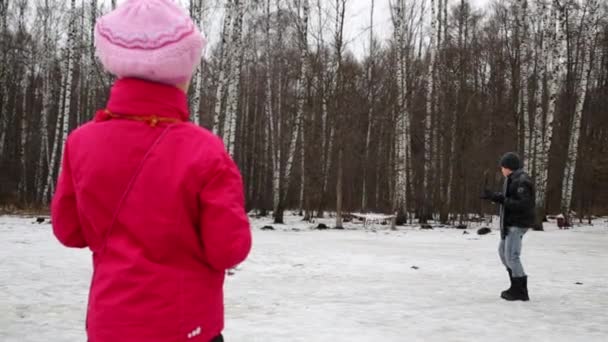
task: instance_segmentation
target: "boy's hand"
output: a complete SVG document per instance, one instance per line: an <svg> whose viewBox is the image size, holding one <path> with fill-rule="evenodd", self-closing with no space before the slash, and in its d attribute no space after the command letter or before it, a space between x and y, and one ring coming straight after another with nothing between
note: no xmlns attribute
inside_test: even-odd
<svg viewBox="0 0 608 342"><path fill-rule="evenodd" d="M482 199L490 200L491 201L497 203L501 203L501 205L504 201L504 196L501 194L492 192L491 190L485 189L480 197Z"/></svg>
<svg viewBox="0 0 608 342"><path fill-rule="evenodd" d="M481 199L490 200L491 200L494 194L493 192L487 189L484 189L482 195L480 197Z"/></svg>

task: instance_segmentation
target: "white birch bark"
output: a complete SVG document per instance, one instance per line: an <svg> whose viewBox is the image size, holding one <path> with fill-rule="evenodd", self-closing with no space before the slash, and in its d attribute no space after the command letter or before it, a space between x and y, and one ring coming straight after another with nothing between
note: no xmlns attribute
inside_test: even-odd
<svg viewBox="0 0 608 342"><path fill-rule="evenodd" d="M444 44L448 36L448 16L449 4L448 0L444 0L444 4L443 9L444 12L443 17L443 23L444 21L443 28L444 31L443 36Z"/></svg>
<svg viewBox="0 0 608 342"><path fill-rule="evenodd" d="M587 93L590 74L593 66L592 59L594 40L597 33L597 21L599 9L597 0L589 0L587 3L589 14L588 20L583 14L582 18L585 18L584 22L581 22L581 26L584 30L584 39L581 53L582 63L582 73L579 85L577 91L577 96L574 116L572 120L570 132L570 137L568 145L568 150L562 186L562 212L567 215L570 214L575 174L578 157L578 147L580 136L582 114Z"/></svg>
<svg viewBox="0 0 608 342"><path fill-rule="evenodd" d="M548 166L553 130L553 121L561 78L563 64L561 61L564 57L564 45L565 33L558 29L562 25L556 25L556 6L549 2L549 8L547 8L547 2L542 1L541 5L543 22L543 40L542 53L539 59L542 64L545 59L548 63L543 66L542 70L547 85L548 99L547 113L544 118L542 111L542 104L539 97L537 100L537 106L535 124L536 140L535 145L537 146L536 157L535 179L536 193L536 205L539 216L543 216L546 203L546 197L548 177ZM557 28L559 34L555 33ZM538 217L539 221L543 218Z"/></svg>
<svg viewBox="0 0 608 342"><path fill-rule="evenodd" d="M233 0L226 0L224 20L221 38L222 39L221 46L222 50L216 92L215 99L216 101L213 116L213 124L212 129L215 134L219 134L222 130L220 119L223 115L222 109L223 107L223 100L225 93L226 84L229 77L229 72L232 62L229 58L232 47L229 43L231 36L231 32L235 7Z"/></svg>
<svg viewBox="0 0 608 342"><path fill-rule="evenodd" d="M42 203L42 194L44 186L43 179L45 172L45 166L48 166L50 157L49 154L48 119L50 111L51 101L51 87L49 70L52 63L52 45L53 47L52 37L50 33L51 29L51 22L49 0L45 0L45 3L42 15L43 29L42 58L42 101L40 131L41 143L40 152L36 169L35 182L37 201Z"/></svg>
<svg viewBox="0 0 608 342"><path fill-rule="evenodd" d="M431 12L431 32L429 48L429 52L430 58L427 77L427 88L426 109L425 120L424 143L424 168L423 191L423 206L425 215L429 214L427 210L430 204L429 201L431 193L430 184L431 162L431 147L432 139L431 135L433 110L434 106L434 89L435 67L435 60L436 48L435 44L437 31L436 30L436 17L435 0L430 0ZM425 216L422 220L426 220Z"/></svg>
<svg viewBox="0 0 608 342"><path fill-rule="evenodd" d="M242 32L245 4L245 0L235 0L235 14L233 28L231 47L229 57L231 64L231 68L229 72L227 100L227 108L225 116L224 129L224 143L230 155L234 157L235 149L237 111L239 96L240 73L242 65Z"/></svg>
<svg viewBox="0 0 608 342"><path fill-rule="evenodd" d="M193 92L191 100L190 113L190 117L191 121L197 125L200 125L200 99L202 90L203 76L201 68L202 66L202 59L201 62L197 68L194 75L192 79L192 85ZM191 0L191 12L190 14L193 19L195 24L199 30L203 30L201 26L203 18L203 0Z"/></svg>
<svg viewBox="0 0 608 342"><path fill-rule="evenodd" d="M546 79L547 70L547 64L551 62L548 56L548 47L547 37L545 33L545 28L548 20L547 9L544 1L541 0L536 2L536 17L538 21L536 30L537 42L535 50L535 57L536 71L534 75L536 87L534 96L535 106L534 112L532 116L535 120L531 123L533 154L531 157L531 167L528 167L528 171L532 173L533 177L536 179L537 171L539 167L538 158L543 151L541 144L542 143L543 123L543 89L546 88L544 80Z"/></svg>
<svg viewBox="0 0 608 342"><path fill-rule="evenodd" d="M533 154L533 148L531 138L530 120L528 103L529 105L529 96L528 85L529 77L528 44L528 17L527 0L517 0L518 14L517 27L517 31L519 35L520 51L520 97L521 101L520 116L523 122L524 140L523 145L524 143L523 163L525 167L529 168L530 167L529 163Z"/></svg>
<svg viewBox="0 0 608 342"><path fill-rule="evenodd" d="M334 133L334 126L329 124L328 110L327 89L325 83L327 75L325 67L321 67L318 81L322 96L322 109L321 107L322 124L322 178L323 176L321 193L323 197L327 190L329 175L329 171L331 167ZM317 0L318 15L319 39L317 51L321 55L326 59L323 50L324 39L323 36L323 15L322 0ZM334 68L334 63L330 64L330 68ZM322 212L320 211L318 216L322 216Z"/></svg>
<svg viewBox="0 0 608 342"><path fill-rule="evenodd" d="M393 166L394 170L395 180L392 199L393 203L393 210L400 215L407 215L407 190L409 174L408 171L409 166L408 161L410 152L409 139L409 114L407 108L406 98L407 88L407 70L405 70L406 62L405 64L407 50L405 39L405 24L404 17L405 9L403 1L397 1L392 5L393 13L394 38L396 43L397 57L396 69L398 104L396 116L396 124L394 148L395 157Z"/></svg>
<svg viewBox="0 0 608 342"><path fill-rule="evenodd" d="M66 95L65 100L65 105L62 124L61 142L62 150L65 145L68 136L70 117L72 97L72 89L75 73L75 64L77 55L76 50L78 28L76 24L76 0L71 0L71 16L69 32L68 45L69 53L68 57L67 76L65 86ZM59 172L61 172L61 164L59 164ZM61 153L59 160L62 156Z"/></svg>
<svg viewBox="0 0 608 342"><path fill-rule="evenodd" d="M374 62L375 58L374 49L374 34L373 36L374 28L374 18L375 0L371 0L369 46L369 60L367 70L368 87L367 92L368 111L367 116L366 135L364 157L362 181L362 196L361 211L366 213L368 204L367 183L368 165L371 136L371 132L373 124L374 106L373 82Z"/></svg>
<svg viewBox="0 0 608 342"><path fill-rule="evenodd" d="M301 144L300 155L300 185L299 204L299 208L303 214L307 208L305 208L305 202L304 204L305 199L306 179L306 171L305 167L306 159L306 155L305 151L306 151L305 145L306 141L306 131L305 126L303 123L300 135L301 136L300 140Z"/></svg>
<svg viewBox="0 0 608 342"><path fill-rule="evenodd" d="M265 101L265 113L267 120L267 150L270 161L272 173L273 214L278 213L280 202L280 173L278 153L278 142L275 135L275 128L274 115L272 105L272 66L271 41L272 37L270 32L271 20L271 12L270 10L271 0L266 0L266 21L265 25L266 41L266 78Z"/></svg>
<svg viewBox="0 0 608 342"><path fill-rule="evenodd" d="M21 172L19 186L19 192L24 200L27 192L27 176L28 172L27 167L27 153L26 155L28 140L28 132L27 109L28 97L27 99L28 81L28 75L27 71L23 77L21 86L23 93L23 100L21 117L20 130L20 143L19 156L21 168Z"/></svg>
<svg viewBox="0 0 608 342"><path fill-rule="evenodd" d="M91 0L91 8L89 24L90 29L89 36L88 67L91 72L86 76L87 84L88 84L87 91L87 105L85 109L83 114L87 116L91 113L90 112L95 110L96 103L95 99L96 95L97 80L96 73L92 71L94 71L96 60L95 54L94 37L94 31L97 18L97 7L98 3L97 0Z"/></svg>
<svg viewBox="0 0 608 342"><path fill-rule="evenodd" d="M302 121L306 91L304 84L308 73L308 41L307 37L308 33L309 5L308 0L302 0L302 17L298 19L302 22L298 23L300 39L299 45L300 51L300 72L296 87L298 96L294 130L293 128L289 145L288 152L285 176L285 180L283 190L283 198L286 198L291 178L292 169L294 160L297 140L299 136L302 125Z"/></svg>
<svg viewBox="0 0 608 342"><path fill-rule="evenodd" d="M335 5L336 11L334 57L334 63L335 75L333 79L334 83L333 86L334 92L335 108L339 109L341 106L340 90L342 86L342 63L344 43L343 37L346 7L347 0L336 0ZM343 148L340 144L338 147L338 160L336 194L336 227L342 227L343 175ZM343 134L341 128L342 123L340 119L336 119L334 124L335 130L339 135L340 139ZM331 135L330 137L330 146L331 144Z"/></svg>
<svg viewBox="0 0 608 342"><path fill-rule="evenodd" d="M437 35L436 40L437 38L437 47L440 47L442 42L443 24L442 16L443 14L443 0L436 0L438 1L437 10Z"/></svg>
<svg viewBox="0 0 608 342"><path fill-rule="evenodd" d="M27 108L28 100L27 96L28 90L28 86L29 68L31 68L31 55L30 51L25 51L24 54L25 59L24 61L23 73L20 82L20 86L22 93L22 102L19 131L20 129L19 160L21 171L18 187L18 192L22 200L25 200L27 189L27 157L26 152L27 148L28 134ZM18 4L19 9L18 33L17 37L24 38L27 33L27 28L25 22L27 3L23 2Z"/></svg>
<svg viewBox="0 0 608 342"><path fill-rule="evenodd" d="M64 88L65 96L65 103L62 117L61 126L58 118L56 129L56 133L54 141L47 180L43 196L43 201L47 201L49 193L53 187L54 179L54 171L57 161L57 153L61 159L63 148L67 139L69 127L73 78L74 74L74 61L76 57L76 41L77 29L75 13L76 5L75 0L71 0L70 15L70 21L68 39L67 65ZM59 164L59 174L61 171L61 164ZM62 150L58 152L59 148Z"/></svg>

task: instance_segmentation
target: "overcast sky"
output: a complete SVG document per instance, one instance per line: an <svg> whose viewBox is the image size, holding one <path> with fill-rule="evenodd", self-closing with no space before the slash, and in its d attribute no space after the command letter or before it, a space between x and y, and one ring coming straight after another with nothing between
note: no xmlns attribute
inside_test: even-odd
<svg viewBox="0 0 608 342"><path fill-rule="evenodd" d="M365 55L369 40L368 31L370 16L371 4L371 0L348 0L344 30L347 49L351 51L358 57ZM389 0L375 0L374 23L374 34L383 42L387 40L392 32L392 25L390 21L390 17ZM222 16L222 8L223 0L210 0L206 3L210 8L209 14L203 29L207 36L210 44L214 45L218 42ZM483 8L492 0L469 0L475 8ZM317 18L313 17L310 21L311 26L309 30L317 30ZM316 16L316 0L311 0L311 15ZM448 0L450 7L461 0ZM185 5L189 0L176 0ZM329 8L334 0L326 0ZM329 39L331 33L328 32L325 39ZM329 25L328 30L331 30L331 25ZM105 1L109 4L109 0ZM119 0L118 3L123 2Z"/></svg>
<svg viewBox="0 0 608 342"><path fill-rule="evenodd" d="M347 17L345 25L345 35L349 44L348 48L352 51L359 57L363 55L369 44L369 40L367 30L370 20L371 0L349 0L349 8L347 8ZM374 34L383 41L389 38L392 33L392 24L390 20L389 0L376 0L374 14ZM470 3L476 8L482 8L488 4L491 0L470 0ZM461 0L448 0L450 7Z"/></svg>

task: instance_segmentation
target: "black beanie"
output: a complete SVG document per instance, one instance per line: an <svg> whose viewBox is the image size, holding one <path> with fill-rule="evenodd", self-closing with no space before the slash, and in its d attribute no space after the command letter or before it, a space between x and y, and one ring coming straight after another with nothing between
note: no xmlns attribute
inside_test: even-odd
<svg viewBox="0 0 608 342"><path fill-rule="evenodd" d="M522 167L521 163L520 158L517 153L511 152L509 152L502 156L502 157L500 161L500 166L509 169L513 171L518 170Z"/></svg>

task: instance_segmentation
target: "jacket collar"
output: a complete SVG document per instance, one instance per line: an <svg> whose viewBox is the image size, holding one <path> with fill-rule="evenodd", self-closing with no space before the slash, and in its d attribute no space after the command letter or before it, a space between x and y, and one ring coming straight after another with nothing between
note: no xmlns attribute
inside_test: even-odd
<svg viewBox="0 0 608 342"><path fill-rule="evenodd" d="M183 91L173 86L132 78L123 78L116 81L111 89L110 98L107 104L107 108L110 112L125 115L148 116L154 115L161 117L174 118L187 121L189 116L187 96Z"/></svg>
<svg viewBox="0 0 608 342"><path fill-rule="evenodd" d="M514 179L520 176L524 171L523 169L519 169L514 171L508 176L508 178L513 179Z"/></svg>

